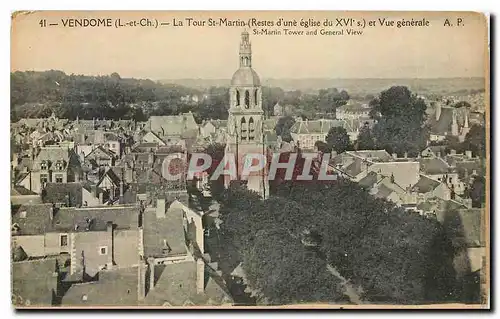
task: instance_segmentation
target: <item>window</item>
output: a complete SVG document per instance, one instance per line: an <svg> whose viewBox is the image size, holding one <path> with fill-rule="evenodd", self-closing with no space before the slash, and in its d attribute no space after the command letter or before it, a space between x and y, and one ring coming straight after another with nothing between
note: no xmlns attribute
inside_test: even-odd
<svg viewBox="0 0 500 319"><path fill-rule="evenodd" d="M103 246L99 248L99 254L102 255L107 255L107 246Z"/></svg>
<svg viewBox="0 0 500 319"><path fill-rule="evenodd" d="M452 183L452 177L449 178L449 183Z"/></svg>
<svg viewBox="0 0 500 319"><path fill-rule="evenodd" d="M236 105L239 106L240 104L240 94L239 90L236 90Z"/></svg>
<svg viewBox="0 0 500 319"><path fill-rule="evenodd" d="M43 170L47 170L47 162L46 161L42 161L41 164L41 169Z"/></svg>
<svg viewBox="0 0 500 319"><path fill-rule="evenodd" d="M258 102L258 89L256 89L254 93L254 104L256 105L258 104L257 100Z"/></svg>
<svg viewBox="0 0 500 319"><path fill-rule="evenodd" d="M241 121L241 140L246 140L247 138L247 126L245 118L242 118Z"/></svg>
<svg viewBox="0 0 500 319"><path fill-rule="evenodd" d="M58 170L62 170L64 165L63 166L63 162L61 161L57 161L56 164L56 169Z"/></svg>
<svg viewBox="0 0 500 319"><path fill-rule="evenodd" d="M68 245L68 235L60 235L60 246L63 247L67 247Z"/></svg>
<svg viewBox="0 0 500 319"><path fill-rule="evenodd" d="M48 182L48 174L40 174L40 181L42 185Z"/></svg>
<svg viewBox="0 0 500 319"><path fill-rule="evenodd" d="M245 107L248 108L249 108L250 104L250 94L248 90L246 90L245 93Z"/></svg>
<svg viewBox="0 0 500 319"><path fill-rule="evenodd" d="M58 173L55 177L55 182L58 183L63 183L63 175L59 174Z"/></svg>
<svg viewBox="0 0 500 319"><path fill-rule="evenodd" d="M249 135L249 140L254 140L254 134L255 132L254 121L252 117L249 120L249 132L248 137Z"/></svg>

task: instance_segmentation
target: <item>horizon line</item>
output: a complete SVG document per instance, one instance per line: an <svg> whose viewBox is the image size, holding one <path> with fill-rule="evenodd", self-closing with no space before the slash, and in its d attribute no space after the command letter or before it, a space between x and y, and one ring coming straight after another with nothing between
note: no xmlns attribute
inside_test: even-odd
<svg viewBox="0 0 500 319"><path fill-rule="evenodd" d="M412 80L419 79L426 80L449 79L485 79L487 76L453 76L451 77L441 76L439 77L304 77L300 78L294 77L261 77L261 80L395 80L393 79L402 80ZM136 77L132 76L124 76L123 78L117 70L108 74L93 74L71 73L58 69L53 69L35 70L11 70L10 73L21 72L40 72L57 71L62 72L67 75L98 77L110 76L113 72L119 74L121 78L128 79L160 81L169 81L192 80L228 81L231 81L230 77L225 78L219 77L193 77L171 78Z"/></svg>

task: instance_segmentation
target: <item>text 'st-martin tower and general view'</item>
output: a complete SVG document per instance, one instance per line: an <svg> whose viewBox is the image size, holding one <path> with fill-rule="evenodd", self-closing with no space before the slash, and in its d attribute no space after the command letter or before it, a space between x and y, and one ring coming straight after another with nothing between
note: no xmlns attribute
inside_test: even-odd
<svg viewBox="0 0 500 319"><path fill-rule="evenodd" d="M226 149L227 158L231 157L235 158L237 180L241 180L245 164L251 164L244 162L250 160L247 154L263 156L267 153L264 146L263 125L262 90L260 80L258 75L252 67L252 54L251 45L248 32L244 31L241 35L241 40L239 52L239 68L234 74L231 80L228 123L228 134ZM267 197L268 189L267 168L251 173L246 177L248 189L258 192L263 197ZM226 187L231 180L230 176L226 176ZM253 159L254 163L259 160Z"/></svg>

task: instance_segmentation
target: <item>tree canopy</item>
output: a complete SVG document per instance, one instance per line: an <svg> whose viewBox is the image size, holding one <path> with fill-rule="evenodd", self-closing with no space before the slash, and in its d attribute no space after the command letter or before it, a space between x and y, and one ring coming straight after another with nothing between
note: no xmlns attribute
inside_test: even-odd
<svg viewBox="0 0 500 319"><path fill-rule="evenodd" d="M337 153L341 153L352 148L348 134L345 128L341 127L332 127L329 131L326 137L326 143L329 150L333 150L337 152Z"/></svg>
<svg viewBox="0 0 500 319"><path fill-rule="evenodd" d="M401 86L394 86L382 92L378 97L377 97L370 102L371 109L370 116L377 121L372 133L377 147L386 149L388 152L402 154L406 152L411 155L416 155L420 150L424 148L428 139L428 131L425 125L426 117L426 106L425 102L410 91L407 87Z"/></svg>
<svg viewBox="0 0 500 319"><path fill-rule="evenodd" d="M263 202L256 194L240 186L233 186L226 190L221 206L222 229L228 245L234 245L239 254L249 285L265 297L268 303L277 304L300 302L337 302L345 298L345 285L338 278L325 270L328 265L333 267L357 289L360 299L375 302L394 302L406 304L429 302L430 294L428 282L433 282L434 270L441 269L440 261L430 257L435 255L441 230L438 222L399 208L384 200L376 199L355 183L340 178L332 183L298 183L293 181L283 182L275 187L274 195ZM444 289L438 293L434 286L433 301L444 300L448 290ZM315 240L304 241L303 234L314 234ZM305 244L313 242L312 248Z"/></svg>
<svg viewBox="0 0 500 319"><path fill-rule="evenodd" d="M295 124L295 120L293 117L289 116L285 116L279 118L275 127L275 131L278 136L281 136L282 140L286 142L291 142L292 138L290 131L291 127Z"/></svg>

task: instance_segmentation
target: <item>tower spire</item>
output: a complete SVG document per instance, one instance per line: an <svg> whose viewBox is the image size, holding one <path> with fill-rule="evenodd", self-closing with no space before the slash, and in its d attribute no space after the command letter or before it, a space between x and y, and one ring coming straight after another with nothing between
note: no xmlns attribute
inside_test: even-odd
<svg viewBox="0 0 500 319"><path fill-rule="evenodd" d="M244 30L241 35L240 52L239 50L240 60L240 67L251 67L251 54L252 56L251 48L251 44L249 40L249 33L245 30Z"/></svg>

